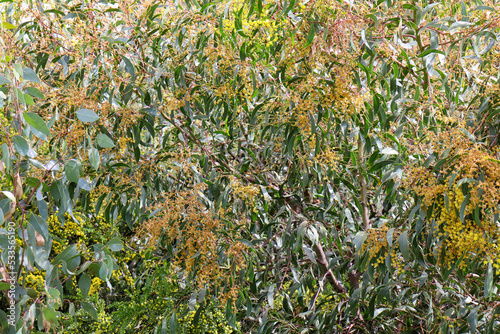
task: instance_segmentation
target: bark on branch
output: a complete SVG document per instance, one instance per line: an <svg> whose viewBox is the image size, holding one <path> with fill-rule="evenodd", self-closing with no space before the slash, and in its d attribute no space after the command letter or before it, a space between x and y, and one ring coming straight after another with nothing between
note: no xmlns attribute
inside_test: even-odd
<svg viewBox="0 0 500 334"><path fill-rule="evenodd" d="M317 257L317 261L321 269L326 275L326 277L328 281L332 286L334 290L335 291L339 293L345 293L345 289L340 282L335 276L328 266L328 262L322 247L320 243L313 245Z"/></svg>

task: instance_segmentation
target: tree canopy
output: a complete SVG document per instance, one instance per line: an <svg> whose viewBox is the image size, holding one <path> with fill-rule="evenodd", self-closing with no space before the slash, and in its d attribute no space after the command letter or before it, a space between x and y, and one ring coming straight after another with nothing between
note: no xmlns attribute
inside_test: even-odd
<svg viewBox="0 0 500 334"><path fill-rule="evenodd" d="M0 325L4 333L476 333L496 333L500 328L499 274L500 270L500 59L498 3L494 0L391 1L283 0L41 1L0 0L0 151L0 280L1 298Z"/></svg>

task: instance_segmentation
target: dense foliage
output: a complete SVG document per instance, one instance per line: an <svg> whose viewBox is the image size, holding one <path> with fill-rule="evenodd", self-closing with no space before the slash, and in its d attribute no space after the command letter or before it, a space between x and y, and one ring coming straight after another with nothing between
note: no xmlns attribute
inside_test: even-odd
<svg viewBox="0 0 500 334"><path fill-rule="evenodd" d="M50 332L63 333L492 333L500 331L500 304L498 276L500 271L500 84L499 5L493 0L391 1L283 0L86 1L31 1L5 0L0 2L0 150L0 248L1 296L0 325L4 333Z"/></svg>

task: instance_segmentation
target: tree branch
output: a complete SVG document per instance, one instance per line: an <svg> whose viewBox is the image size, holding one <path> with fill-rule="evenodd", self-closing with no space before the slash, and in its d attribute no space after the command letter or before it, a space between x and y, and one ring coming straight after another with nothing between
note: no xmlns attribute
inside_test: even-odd
<svg viewBox="0 0 500 334"><path fill-rule="evenodd" d="M316 253L317 259L316 259L321 269L325 274L328 281L332 286L335 291L339 293L345 293L345 289L340 282L329 268L328 262L322 247L320 243L318 242L318 243L313 245L314 249Z"/></svg>

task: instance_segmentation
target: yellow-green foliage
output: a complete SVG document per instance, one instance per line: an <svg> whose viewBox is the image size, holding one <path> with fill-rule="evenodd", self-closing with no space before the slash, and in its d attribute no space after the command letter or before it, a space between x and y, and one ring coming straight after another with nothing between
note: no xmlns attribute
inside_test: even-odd
<svg viewBox="0 0 500 334"><path fill-rule="evenodd" d="M95 320L87 313L82 309L77 311L74 316L65 315L59 334L65 334L92 333L100 334L111 333L124 333L117 330L112 323L112 319L108 311L107 312L104 300L99 298L99 295L95 294L87 300L96 306L97 315L97 319ZM83 298L80 294L78 298Z"/></svg>
<svg viewBox="0 0 500 334"><path fill-rule="evenodd" d="M224 313L221 309L213 306L214 302L210 302L209 307L197 305L197 309L190 311L185 303L179 303L188 296L183 295L176 283L178 278L161 266L156 266L143 285L126 293L128 297L105 306L104 301L95 295L89 299L97 304L98 320L92 319L85 313L79 310L74 317L67 317L64 321L64 334L71 334L84 331L90 333L152 333L161 327L166 319L167 329L173 312L178 316L179 333L191 334L204 333L224 334L239 333L240 324L236 323L236 330L229 326ZM194 321L197 310L200 310L196 326ZM145 267L140 268L147 271Z"/></svg>
<svg viewBox="0 0 500 334"><path fill-rule="evenodd" d="M238 322L237 329L233 329L227 322L224 312L218 308L210 308L207 310L203 309L199 314L197 323L195 321L197 310L190 310L186 315L179 319L179 323L181 327L181 333L190 334L200 334L204 333L223 334L239 333L240 326Z"/></svg>
<svg viewBox="0 0 500 334"><path fill-rule="evenodd" d="M66 220L63 227L56 215L49 216L48 221L49 230L50 234L53 239L53 246L51 254L51 259L60 254L68 245L77 244L78 249L83 255L83 261L94 261L93 251L91 245L98 243L105 243L113 238L116 234L116 228L105 220L102 214L90 219L76 212L73 216L77 219L76 223L67 213L65 216ZM129 269L129 264L136 260L144 255L144 251L134 250L127 248L116 253L116 258L118 269L113 272L111 282L113 286L125 289L130 289L134 284L135 280ZM45 273L37 268L26 274L26 287L31 288L39 292L44 291ZM99 293L104 282L97 276L92 278L89 294ZM72 279L72 290L76 292L77 286L77 279Z"/></svg>

